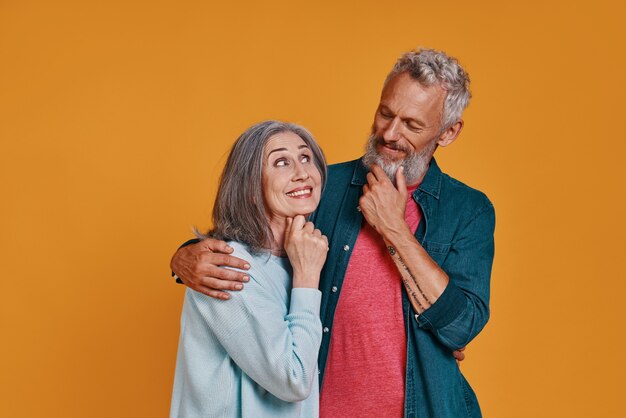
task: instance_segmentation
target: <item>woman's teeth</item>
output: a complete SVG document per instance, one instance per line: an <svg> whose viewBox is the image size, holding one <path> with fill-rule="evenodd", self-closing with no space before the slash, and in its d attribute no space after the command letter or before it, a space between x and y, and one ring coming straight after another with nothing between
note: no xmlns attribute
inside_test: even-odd
<svg viewBox="0 0 626 418"><path fill-rule="evenodd" d="M305 189L300 191L285 193L288 195L286 196L295 197L304 195L312 193L311 192L311 189Z"/></svg>

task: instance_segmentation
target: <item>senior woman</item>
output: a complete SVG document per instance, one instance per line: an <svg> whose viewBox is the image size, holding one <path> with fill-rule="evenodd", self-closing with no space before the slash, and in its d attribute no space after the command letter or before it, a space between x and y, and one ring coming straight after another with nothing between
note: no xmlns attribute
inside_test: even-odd
<svg viewBox="0 0 626 418"><path fill-rule="evenodd" d="M213 211L213 229L205 235L229 241L236 256L251 261L248 273L250 279L245 292L232 292L228 301L211 298L187 288L181 321L181 328L170 417L318 417L319 399L317 372L317 358L322 332L319 316L321 294L318 289L319 275L325 261L328 247L327 239L304 218L317 208L326 176L326 167L323 153L308 131L297 125L274 121L267 121L252 126L238 138L231 151L223 171Z"/></svg>

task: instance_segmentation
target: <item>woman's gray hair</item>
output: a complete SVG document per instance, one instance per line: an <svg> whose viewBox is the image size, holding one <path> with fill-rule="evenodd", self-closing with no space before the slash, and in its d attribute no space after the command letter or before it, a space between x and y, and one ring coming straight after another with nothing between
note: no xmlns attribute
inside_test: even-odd
<svg viewBox="0 0 626 418"><path fill-rule="evenodd" d="M203 239L209 237L225 240L234 240L248 245L253 252L260 252L270 248L274 238L265 209L262 181L262 173L264 162L264 149L271 136L284 132L292 132L301 137L312 153L314 163L321 175L322 189L325 184L327 172L324 154L308 130L296 124L270 120L253 125L240 135L232 147L222 173L212 215L213 229L205 234L199 233L196 229L196 235Z"/></svg>
<svg viewBox="0 0 626 418"><path fill-rule="evenodd" d="M447 91L442 114L442 132L459 121L464 110L468 106L471 96L469 88L470 80L468 75L455 58L449 56L443 52L431 49L420 49L415 51L409 51L401 56L385 80L385 86L395 76L406 72L415 80L426 86L438 84Z"/></svg>

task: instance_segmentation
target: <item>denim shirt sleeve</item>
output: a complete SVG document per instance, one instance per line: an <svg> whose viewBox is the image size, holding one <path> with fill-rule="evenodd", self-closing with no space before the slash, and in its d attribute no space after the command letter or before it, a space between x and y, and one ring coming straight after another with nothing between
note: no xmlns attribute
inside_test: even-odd
<svg viewBox="0 0 626 418"><path fill-rule="evenodd" d="M187 246L193 244L195 244L201 241L202 240L195 238L197 239L191 239L182 244L179 248L179 249ZM180 278L176 278L176 283L181 284L183 284L182 280ZM171 273L171 277L175 277L175 274L172 270Z"/></svg>
<svg viewBox="0 0 626 418"><path fill-rule="evenodd" d="M489 306L490 280L494 251L495 212L491 204L488 200L462 230L452 244L447 258L441 266L450 279L448 286L434 304L417 317L418 324L422 328L431 330L442 344L453 350L466 346L483 328L489 319Z"/></svg>

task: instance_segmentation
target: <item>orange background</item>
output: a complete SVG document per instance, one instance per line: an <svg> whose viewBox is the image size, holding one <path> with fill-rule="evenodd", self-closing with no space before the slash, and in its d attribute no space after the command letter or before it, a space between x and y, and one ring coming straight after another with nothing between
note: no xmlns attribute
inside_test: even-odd
<svg viewBox="0 0 626 418"><path fill-rule="evenodd" d="M497 212L497 251L493 274L491 322L470 347L462 368L478 394L486 417L616 417L623 414L625 276L623 272L626 206L622 170L626 139L623 127L626 91L626 15L620 1L335 1L208 2L204 1L0 1L0 172L1 179L0 248L3 275L0 287L0 415L8 417L153 417L168 415L183 292L169 277L168 260L179 243L191 236L190 226L206 227L224 156L235 137L253 122L272 117L293 121L310 128L333 163L360 156L386 74L399 54L419 45L438 48L458 57L471 74L474 98L465 116L466 126L457 143L436 153L443 170L490 195Z"/></svg>

